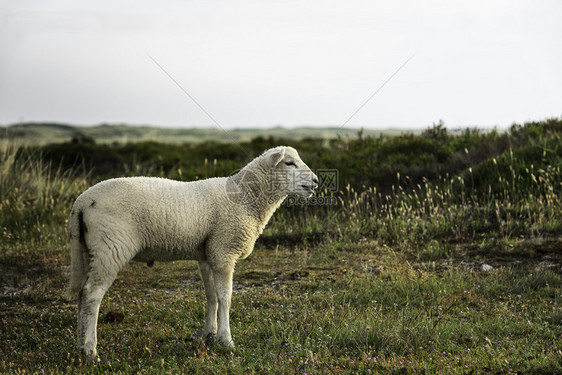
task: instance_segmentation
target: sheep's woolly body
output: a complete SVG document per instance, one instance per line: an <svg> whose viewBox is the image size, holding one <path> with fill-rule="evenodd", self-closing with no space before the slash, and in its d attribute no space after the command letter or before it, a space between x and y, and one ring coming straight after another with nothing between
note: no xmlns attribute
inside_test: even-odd
<svg viewBox="0 0 562 375"><path fill-rule="evenodd" d="M226 194L225 187L226 178L217 178L193 182L181 182L157 178L138 177L107 180L91 188L78 198L73 208L73 217L81 211L86 228L85 239L90 252L109 251L106 258L111 260L104 268L131 260L148 261L196 260L214 262L231 262L240 257L242 252L252 247L259 232L260 223L253 217L246 206L232 204ZM207 254L207 241L214 241L213 247L228 249L229 257L222 253L220 259L215 259L217 254ZM227 229L223 229L225 223L229 224Z"/></svg>
<svg viewBox="0 0 562 375"><path fill-rule="evenodd" d="M281 159L288 158L297 162L308 175L304 180L307 187L317 184L316 177L300 159L295 149L287 147L279 147L268 151L251 162L237 174L230 177L215 178L192 182L181 182L159 178L137 177L106 180L92 187L79 196L72 209L70 224L71 240L71 278L69 294L79 296L78 347L89 356L95 357L97 315L101 299L121 268L132 260L144 261L150 264L154 261L198 260L208 299L207 319L204 334L216 334L219 340L231 345L228 317L233 269L237 260L247 257L252 251L255 242L272 215L289 193L309 194L311 190L302 190L303 185L293 184L293 190L271 190L271 178L290 176L290 168L279 164ZM251 202L235 201L241 197L252 197ZM217 333L217 300L219 308L219 320Z"/></svg>

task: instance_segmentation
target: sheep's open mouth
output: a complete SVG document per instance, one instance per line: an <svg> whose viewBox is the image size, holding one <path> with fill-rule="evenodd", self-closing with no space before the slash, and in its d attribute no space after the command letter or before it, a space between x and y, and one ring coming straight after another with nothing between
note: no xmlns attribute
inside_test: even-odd
<svg viewBox="0 0 562 375"><path fill-rule="evenodd" d="M313 193L314 191L312 187L305 185L301 185L301 186L305 191L309 193Z"/></svg>

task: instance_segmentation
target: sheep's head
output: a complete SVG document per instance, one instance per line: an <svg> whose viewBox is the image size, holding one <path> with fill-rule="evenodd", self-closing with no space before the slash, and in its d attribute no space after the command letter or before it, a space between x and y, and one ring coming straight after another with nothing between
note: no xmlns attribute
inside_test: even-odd
<svg viewBox="0 0 562 375"><path fill-rule="evenodd" d="M265 152L263 156L271 171L269 184L270 194L296 194L308 198L314 193L314 189L318 187L318 178L306 164L301 159L297 151L293 147L279 146Z"/></svg>
<svg viewBox="0 0 562 375"><path fill-rule="evenodd" d="M262 155L256 158L241 170L234 173L228 177L225 187L226 193L230 201L239 204L251 204L261 197L266 199L271 203L275 203L291 194L296 194L306 198L310 197L318 186L318 178L300 158L297 151L291 147L280 146L265 151Z"/></svg>

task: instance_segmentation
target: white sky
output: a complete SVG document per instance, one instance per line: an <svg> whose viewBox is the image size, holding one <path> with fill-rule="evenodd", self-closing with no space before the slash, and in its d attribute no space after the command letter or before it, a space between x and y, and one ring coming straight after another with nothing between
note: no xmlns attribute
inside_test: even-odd
<svg viewBox="0 0 562 375"><path fill-rule="evenodd" d="M79 124L122 123L185 127L215 125L148 56L152 56L223 128L310 125L341 125L415 52L412 59L346 126L376 128L424 128L442 118L449 127L470 126L508 126L512 123L562 116L562 1L361 1L357 0L339 1L144 1L0 0L0 125L25 121L53 121Z"/></svg>

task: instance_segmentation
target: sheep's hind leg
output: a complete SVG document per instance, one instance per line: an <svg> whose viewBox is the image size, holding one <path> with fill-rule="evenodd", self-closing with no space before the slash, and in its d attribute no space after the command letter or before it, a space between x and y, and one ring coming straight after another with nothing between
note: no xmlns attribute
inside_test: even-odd
<svg viewBox="0 0 562 375"><path fill-rule="evenodd" d="M104 295L114 279L112 278L103 282L97 283L89 279L80 294L78 320L78 348L83 355L89 360L99 360L97 353L97 325L100 305Z"/></svg>
<svg viewBox="0 0 562 375"><path fill-rule="evenodd" d="M99 359L97 356L97 327L99 311L101 302L105 294L115 279L121 268L133 257L125 254L133 254L133 252L126 253L122 252L118 252L118 248L110 248L111 253L102 248L91 251L95 254L101 254L90 259L90 270L85 284L80 294L78 318L78 349L87 359L92 360Z"/></svg>
<svg viewBox="0 0 562 375"><path fill-rule="evenodd" d="M217 332L217 316L218 302L214 279L212 270L208 263L201 260L198 264L206 295L207 301L205 325L202 332L198 332L197 336L201 336L205 340L214 340Z"/></svg>

